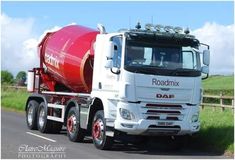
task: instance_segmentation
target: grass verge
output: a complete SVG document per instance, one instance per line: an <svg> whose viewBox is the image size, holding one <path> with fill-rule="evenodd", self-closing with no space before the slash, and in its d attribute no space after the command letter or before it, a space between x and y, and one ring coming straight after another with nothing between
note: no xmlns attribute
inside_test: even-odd
<svg viewBox="0 0 235 160"><path fill-rule="evenodd" d="M200 118L201 124L201 128L198 134L197 134L192 138L191 147L199 149L204 151L215 152L221 154L230 154L228 155L234 154L234 116L231 110L232 109L226 109L223 113L219 108L215 110L212 109L212 108L206 107L201 111Z"/></svg>
<svg viewBox="0 0 235 160"><path fill-rule="evenodd" d="M24 110L26 101L29 95L25 89L21 89L9 88L2 86L1 91L1 106L4 106L2 107L7 108L22 111Z"/></svg>

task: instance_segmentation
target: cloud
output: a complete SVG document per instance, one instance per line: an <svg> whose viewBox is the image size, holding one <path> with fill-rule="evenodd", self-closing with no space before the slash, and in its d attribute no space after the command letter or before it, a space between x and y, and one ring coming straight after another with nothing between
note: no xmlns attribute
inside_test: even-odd
<svg viewBox="0 0 235 160"><path fill-rule="evenodd" d="M52 32L57 30L61 28L62 27L56 26L47 30L45 30L43 34L34 33L35 21L33 18L13 18L8 16L4 14L2 14L0 18L1 20L2 29L1 42L1 69L10 71L13 75L17 76L15 75L20 71L26 71L33 68L34 67L39 67L39 58L37 52L37 46L39 42L40 42L47 32Z"/></svg>
<svg viewBox="0 0 235 160"><path fill-rule="evenodd" d="M40 35L37 41L39 42L37 43L41 42L41 41L48 32L53 32L57 31L63 27L57 26L55 26L51 28L44 31L43 34Z"/></svg>
<svg viewBox="0 0 235 160"><path fill-rule="evenodd" d="M33 38L37 38L37 34L36 36L33 31L34 19L30 18L22 19L24 18L12 18L4 14L2 14L0 18L1 20L2 33L1 38L1 64L2 70L8 70L14 74L15 76L19 71L23 70L25 71L29 70L32 66L34 66L38 64L38 57L35 55L37 43L36 42Z"/></svg>
<svg viewBox="0 0 235 160"><path fill-rule="evenodd" d="M200 28L193 31L192 34L196 36L200 41L201 43L205 43L210 45L210 50L211 54L210 59L211 57L210 64L210 74L220 74L224 75L233 74L234 72L234 24L230 25L222 25L212 22L214 23L207 22L204 26Z"/></svg>

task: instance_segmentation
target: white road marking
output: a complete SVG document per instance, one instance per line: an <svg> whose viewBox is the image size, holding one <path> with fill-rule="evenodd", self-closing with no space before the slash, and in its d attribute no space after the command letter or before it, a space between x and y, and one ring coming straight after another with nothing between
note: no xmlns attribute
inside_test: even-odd
<svg viewBox="0 0 235 160"><path fill-rule="evenodd" d="M28 134L41 138L52 142L56 142L57 141L52 139L39 135L29 132L25 132Z"/></svg>

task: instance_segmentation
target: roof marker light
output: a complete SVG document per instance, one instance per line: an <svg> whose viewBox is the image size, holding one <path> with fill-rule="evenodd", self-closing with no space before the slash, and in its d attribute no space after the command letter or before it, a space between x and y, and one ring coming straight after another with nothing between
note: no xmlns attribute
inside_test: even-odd
<svg viewBox="0 0 235 160"><path fill-rule="evenodd" d="M171 26L165 26L164 29L166 32L170 32L173 31L174 28Z"/></svg>
<svg viewBox="0 0 235 160"><path fill-rule="evenodd" d="M189 34L190 33L189 28L186 28L184 31L185 34Z"/></svg>
<svg viewBox="0 0 235 160"><path fill-rule="evenodd" d="M179 27L175 27L174 30L175 33L182 33L183 32L183 28Z"/></svg>
<svg viewBox="0 0 235 160"><path fill-rule="evenodd" d="M151 24L149 23L145 25L145 29L148 30L152 31L154 28L155 27Z"/></svg>
<svg viewBox="0 0 235 160"><path fill-rule="evenodd" d="M160 32L162 28L163 30L164 26L162 25L156 25L155 27L156 31Z"/></svg>

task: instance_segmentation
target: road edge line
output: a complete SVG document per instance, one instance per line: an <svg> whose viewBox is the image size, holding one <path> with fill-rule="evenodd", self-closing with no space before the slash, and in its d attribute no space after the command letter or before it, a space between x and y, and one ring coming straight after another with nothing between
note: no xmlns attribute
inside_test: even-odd
<svg viewBox="0 0 235 160"><path fill-rule="evenodd" d="M31 135L44 139L55 143L57 141L40 135L35 134L30 132L25 132L30 135Z"/></svg>

